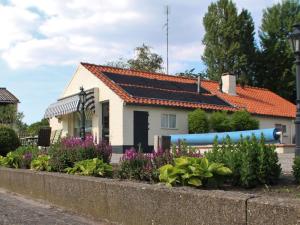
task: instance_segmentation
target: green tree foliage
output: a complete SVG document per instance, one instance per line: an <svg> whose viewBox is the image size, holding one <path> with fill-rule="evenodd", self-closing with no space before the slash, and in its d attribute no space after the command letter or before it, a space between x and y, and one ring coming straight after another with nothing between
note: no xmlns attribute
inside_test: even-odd
<svg viewBox="0 0 300 225"><path fill-rule="evenodd" d="M108 61L106 64L106 66L117 67L117 68L128 69L129 67L129 66L126 59L122 57L119 57L121 58L117 58L119 59L115 61Z"/></svg>
<svg viewBox="0 0 300 225"><path fill-rule="evenodd" d="M2 124L10 127L13 128L19 133L26 131L27 127L27 125L22 121L24 117L24 115L22 112L18 112L17 110L17 106L13 104L9 104L5 105L0 105L0 124Z"/></svg>
<svg viewBox="0 0 300 225"><path fill-rule="evenodd" d="M225 112L224 111L220 112L219 111L217 112L213 112L209 120L211 129L214 131L218 132L222 132L229 131L232 129L231 126L231 121L229 115Z"/></svg>
<svg viewBox="0 0 300 225"><path fill-rule="evenodd" d="M250 113L244 110L240 111L237 111L232 114L231 121L231 126L233 131L251 130L258 129L259 127L259 121L253 118Z"/></svg>
<svg viewBox="0 0 300 225"><path fill-rule="evenodd" d="M163 68L163 58L159 55L151 51L151 47L148 46L144 44L143 45L135 48L135 58L130 59L126 60L126 59L121 57L116 61L110 61L105 64L109 66L126 69L132 69L145 71L150 72L162 72Z"/></svg>
<svg viewBox="0 0 300 225"><path fill-rule="evenodd" d="M42 119L41 121L33 123L29 126L28 126L27 130L28 134L33 136L38 134L39 130L40 130L40 128L44 127L48 127L49 125L49 121L46 119Z"/></svg>
<svg viewBox="0 0 300 225"><path fill-rule="evenodd" d="M5 105L0 105L0 124L9 125L10 125L14 124L17 118L17 109L16 105L12 104L9 104Z"/></svg>
<svg viewBox="0 0 300 225"><path fill-rule="evenodd" d="M195 68L193 68L189 70L185 70L184 72L177 73L174 75L178 76L192 78L196 78L200 76L202 78L207 79L207 75L203 72L195 73Z"/></svg>
<svg viewBox="0 0 300 225"><path fill-rule="evenodd" d="M253 84L256 71L257 51L254 38L255 32L255 26L251 15L248 10L243 9L239 15L238 18L239 35L240 55L238 62L238 67L236 73L238 80L236 81L242 85L247 84Z"/></svg>
<svg viewBox="0 0 300 225"><path fill-rule="evenodd" d="M151 52L151 48L148 46L144 44L142 46L138 47L135 49L136 53L136 57L133 59L129 59L127 62L129 66L130 69L143 70L143 71L154 72L161 72L163 68L162 63L163 65L163 61L162 57L155 53Z"/></svg>
<svg viewBox="0 0 300 225"><path fill-rule="evenodd" d="M208 11L205 15L203 21L206 32L203 41L206 47L202 58L207 67L207 73L209 78L213 80L219 80L221 75L226 72L232 73L238 76L239 80L249 83L252 79L253 61L255 52L254 37L254 26L252 18L250 14L247 10L243 10L239 16L235 4L230 0L220 0L208 6Z"/></svg>
<svg viewBox="0 0 300 225"><path fill-rule="evenodd" d="M204 111L200 109L196 109L195 111L191 112L188 114L188 118L189 132L192 133L205 133L209 131L209 122L207 116L207 115Z"/></svg>
<svg viewBox="0 0 300 225"><path fill-rule="evenodd" d="M5 156L7 153L16 149L20 146L20 141L15 131L11 128L4 126L0 126L0 155Z"/></svg>
<svg viewBox="0 0 300 225"><path fill-rule="evenodd" d="M294 24L300 22L300 4L298 0L286 0L271 7L264 10L263 15L262 23L259 34L261 47L259 62L259 72L256 77L256 84L269 89L289 100L294 101L295 97L295 76L294 67L294 56L288 42L288 36L291 31Z"/></svg>

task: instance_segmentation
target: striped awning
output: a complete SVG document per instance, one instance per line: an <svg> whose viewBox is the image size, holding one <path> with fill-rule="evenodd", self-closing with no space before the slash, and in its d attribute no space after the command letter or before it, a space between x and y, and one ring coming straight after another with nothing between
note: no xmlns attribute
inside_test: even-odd
<svg viewBox="0 0 300 225"><path fill-rule="evenodd" d="M56 102L51 104L46 110L44 117L45 118L51 118L57 116L59 116L79 111L80 104L79 93L78 94L67 97L60 99ZM85 110L89 112L95 112L95 110L94 89L86 91L87 94L86 99Z"/></svg>

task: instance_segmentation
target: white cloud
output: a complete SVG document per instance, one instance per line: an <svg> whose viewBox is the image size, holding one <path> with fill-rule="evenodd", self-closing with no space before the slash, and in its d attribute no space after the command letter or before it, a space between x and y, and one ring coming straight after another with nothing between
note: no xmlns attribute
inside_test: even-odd
<svg viewBox="0 0 300 225"><path fill-rule="evenodd" d="M0 37L0 49L9 49L14 43L28 40L32 37L31 33L34 26L38 25L38 16L26 10L8 6L4 6L0 5L0 14L2 19L0 21L0 26L2 31Z"/></svg>
<svg viewBox="0 0 300 225"><path fill-rule="evenodd" d="M164 55L165 33L162 27L165 22L164 7L168 3L171 9L170 20L170 60L174 68L182 69L191 62L200 62L204 47L201 42L205 31L202 24L202 18L207 10L210 0L201 1L197 0L184 1L180 0L173 0L169 3L165 0L88 0L11 0L9 5L0 5L0 14L2 18L0 25L4 30L0 36L0 54L10 67L15 69L27 67L33 68L42 65L63 65L76 64L80 61L87 61L99 63L115 60L121 57L127 57L134 47L143 43L153 46L159 46L152 50ZM257 13L261 13L262 8L273 3L271 0L256 0L250 4L248 0L237 0L238 7L247 7L257 18Z"/></svg>
<svg viewBox="0 0 300 225"><path fill-rule="evenodd" d="M40 40L34 39L24 42L22 42L5 52L3 53L2 57L6 60L10 67L16 69L22 67L29 68L33 68L37 66L44 65L67 65L76 64L80 61L99 63L107 61L111 58L117 58L124 50L124 46L119 45L115 44L103 44L96 45L88 46L90 45L85 45L86 41L91 41L88 38L85 40L80 37L81 41L74 43L74 41L71 41L63 37L55 37L57 38L44 39Z"/></svg>

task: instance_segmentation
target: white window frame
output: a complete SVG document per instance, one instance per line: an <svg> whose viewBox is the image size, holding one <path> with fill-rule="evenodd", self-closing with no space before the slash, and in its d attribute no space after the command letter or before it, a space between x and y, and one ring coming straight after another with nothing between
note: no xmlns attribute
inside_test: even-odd
<svg viewBox="0 0 300 225"><path fill-rule="evenodd" d="M285 124L281 124L277 123L279 124L275 124L275 128L277 128L281 130L283 134L286 134L287 132L287 126Z"/></svg>
<svg viewBox="0 0 300 225"><path fill-rule="evenodd" d="M177 118L176 114L168 113L162 113L161 116L161 128L164 129L177 129ZM170 120L173 116L173 119L175 116L175 125L174 127L170 127L170 124L171 126ZM167 121L163 121L164 118Z"/></svg>

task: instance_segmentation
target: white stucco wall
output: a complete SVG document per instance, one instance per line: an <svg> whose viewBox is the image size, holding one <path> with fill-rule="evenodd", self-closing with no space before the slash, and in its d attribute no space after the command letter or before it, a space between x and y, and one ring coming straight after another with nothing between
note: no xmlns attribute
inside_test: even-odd
<svg viewBox="0 0 300 225"><path fill-rule="evenodd" d="M124 137L124 145L134 145L134 130L133 128L134 124L133 119L134 115L134 111L147 111L149 114L148 120L149 126L148 137L148 141L149 145L154 145L154 135L167 135L181 133L188 133L188 121L187 117L189 111L182 109L170 108L160 107L140 106L128 105L124 105L124 115L123 113L124 120L124 125L123 129ZM176 129L171 129L161 128L161 114L176 114Z"/></svg>
<svg viewBox="0 0 300 225"><path fill-rule="evenodd" d="M86 90L94 88L98 88L95 94L95 113L92 120L93 122L93 126L92 130L94 136L101 137L102 135L101 106L101 102L106 101L110 101L110 116L109 120L110 126L110 140L112 145L123 145L123 100L104 84L103 82L81 65L79 65L69 84L68 84L60 97L61 98L66 97L78 93L81 86ZM61 118L61 126L63 129L63 134L66 135L67 134L72 135L73 131L73 119L71 114ZM57 123L54 119L50 119L50 126L56 128L58 127Z"/></svg>
<svg viewBox="0 0 300 225"><path fill-rule="evenodd" d="M295 128L294 121L293 119L276 117L258 116L254 116L259 122L260 123L260 127L261 129L268 128L275 128L275 124L279 124L286 125L286 133L284 133L282 138L282 142L286 144L291 144L295 133Z"/></svg>

